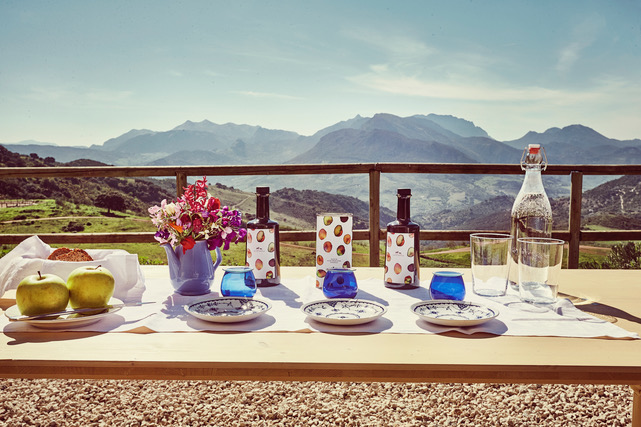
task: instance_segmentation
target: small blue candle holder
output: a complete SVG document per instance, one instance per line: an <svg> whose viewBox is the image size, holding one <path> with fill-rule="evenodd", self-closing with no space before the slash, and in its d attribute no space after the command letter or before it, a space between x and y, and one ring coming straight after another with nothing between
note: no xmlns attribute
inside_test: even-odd
<svg viewBox="0 0 641 427"><path fill-rule="evenodd" d="M228 267L223 269L225 270L221 283L221 294L224 296L243 297L252 298L257 291L255 277L251 267Z"/></svg>
<svg viewBox="0 0 641 427"><path fill-rule="evenodd" d="M447 271L434 272L430 286L431 299L463 300L466 294L462 273Z"/></svg>
<svg viewBox="0 0 641 427"><path fill-rule="evenodd" d="M326 274L323 283L323 293L328 298L354 298L358 292L358 288L354 272L354 270L349 268L338 268L334 269L329 269Z"/></svg>

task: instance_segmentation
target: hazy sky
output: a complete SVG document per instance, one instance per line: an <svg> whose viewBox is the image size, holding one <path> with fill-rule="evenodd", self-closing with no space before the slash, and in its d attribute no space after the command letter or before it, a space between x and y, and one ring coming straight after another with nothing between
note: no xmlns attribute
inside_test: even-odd
<svg viewBox="0 0 641 427"><path fill-rule="evenodd" d="M530 130L539 131L579 123L617 139L641 138L641 1L544 1L455 1L156 1L18 1L0 0L0 143L32 139L64 145L96 145L133 129L169 130L187 120L258 125L268 128L292 130L306 135L356 115L370 116L381 111L403 116L434 113L454 115L474 122L498 140L517 139Z"/></svg>

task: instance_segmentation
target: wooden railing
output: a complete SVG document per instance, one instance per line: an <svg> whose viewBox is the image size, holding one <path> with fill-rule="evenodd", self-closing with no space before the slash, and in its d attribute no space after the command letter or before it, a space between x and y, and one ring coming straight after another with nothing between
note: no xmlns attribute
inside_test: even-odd
<svg viewBox="0 0 641 427"><path fill-rule="evenodd" d="M117 167L113 166L87 167L0 168L0 183L6 178L87 177L160 177L175 176L178 196L187 184L187 177L216 176L283 175L364 174L369 175L369 230L353 230L353 240L368 240L370 249L369 266L378 266L380 261L379 242L385 238L385 230L380 229L380 183L382 174L480 174L519 175L523 173L519 165L495 164L376 163L351 164L258 165L238 166L151 166ZM641 240L641 230L625 230L593 231L581 230L581 213L583 177L587 175L641 175L641 165L548 165L545 175L570 175L571 187L568 230L554 230L552 236L569 242L568 268L579 268L579 245L583 241ZM56 244L153 242L153 233L66 233L37 234L46 242ZM504 230L420 230L420 240L457 241L467 241L471 233L482 231L508 231ZM315 230L307 231L281 231L281 241L315 241ZM0 234L0 244L16 244L30 236L26 234Z"/></svg>

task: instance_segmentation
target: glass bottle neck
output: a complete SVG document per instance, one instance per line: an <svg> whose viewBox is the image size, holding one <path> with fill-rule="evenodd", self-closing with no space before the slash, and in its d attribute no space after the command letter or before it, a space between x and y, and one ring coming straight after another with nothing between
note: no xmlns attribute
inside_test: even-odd
<svg viewBox="0 0 641 427"><path fill-rule="evenodd" d="M256 203L256 217L259 219L269 219L270 212L269 207L269 195L258 195Z"/></svg>
<svg viewBox="0 0 641 427"><path fill-rule="evenodd" d="M530 193L545 193L544 187L542 182L541 169L540 165L533 165L526 168L525 171L525 175L522 187L521 188L521 192Z"/></svg>
<svg viewBox="0 0 641 427"><path fill-rule="evenodd" d="M410 197L398 197L397 210L397 219L400 221L410 221Z"/></svg>

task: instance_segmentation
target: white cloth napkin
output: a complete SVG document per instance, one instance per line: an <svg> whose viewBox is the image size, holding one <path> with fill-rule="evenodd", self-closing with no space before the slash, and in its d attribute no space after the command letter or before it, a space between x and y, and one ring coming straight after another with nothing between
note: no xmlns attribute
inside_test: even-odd
<svg viewBox="0 0 641 427"><path fill-rule="evenodd" d="M115 279L114 297L126 302L135 301L140 301L145 288L144 277L141 271L136 254L131 254L123 250L86 250L94 261L74 262L51 260L45 259L52 253L52 248L37 236L33 236L24 240L5 256L0 259L0 295L11 289L15 289L21 280L29 275L35 274L39 271L43 274L55 274L66 280L69 274L75 269L82 266L103 266L111 272Z"/></svg>

